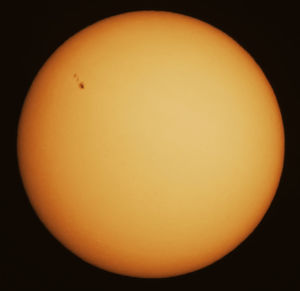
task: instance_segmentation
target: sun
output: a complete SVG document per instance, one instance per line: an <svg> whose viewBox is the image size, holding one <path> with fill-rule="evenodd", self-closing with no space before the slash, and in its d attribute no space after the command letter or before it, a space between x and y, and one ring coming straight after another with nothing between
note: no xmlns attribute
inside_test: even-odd
<svg viewBox="0 0 300 291"><path fill-rule="evenodd" d="M282 170L284 154L284 133L280 110L272 88L261 69L250 55L230 37L218 29L200 20L176 13L159 11L137 11L106 18L82 30L67 40L52 54L36 76L26 98L20 118L18 132L18 157L21 176L31 204L46 227L64 246L85 261L107 271L134 277L152 278L176 276L203 268L217 261L234 249L253 231L265 214L276 192Z"/></svg>

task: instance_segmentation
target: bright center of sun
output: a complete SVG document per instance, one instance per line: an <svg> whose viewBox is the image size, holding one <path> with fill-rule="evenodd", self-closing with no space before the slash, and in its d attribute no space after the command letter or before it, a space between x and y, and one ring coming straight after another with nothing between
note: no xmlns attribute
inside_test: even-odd
<svg viewBox="0 0 300 291"><path fill-rule="evenodd" d="M200 269L220 259L238 246L255 228L264 216L275 194L282 170L284 151L284 134L281 114L273 91L262 71L249 54L230 37L212 26L194 18L170 12L140 11L114 16L98 22L77 33L58 48L39 71L27 95L21 115L18 132L18 156L21 175L31 204L46 227L65 247L85 261L107 271L135 277L164 277L180 275Z"/></svg>

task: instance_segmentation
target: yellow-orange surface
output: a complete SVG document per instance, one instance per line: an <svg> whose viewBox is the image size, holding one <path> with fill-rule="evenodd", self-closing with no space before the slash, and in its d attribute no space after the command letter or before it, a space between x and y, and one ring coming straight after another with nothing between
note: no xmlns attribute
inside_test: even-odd
<svg viewBox="0 0 300 291"><path fill-rule="evenodd" d="M106 270L125 275L141 277L165 277L179 275L202 268L218 260L239 245L255 228L266 212L275 194L282 170L284 150L284 134L280 111L273 91L262 71L249 54L232 39L221 31L199 20L179 14L164 12L142 11L110 17L86 28L69 39L59 47L40 70L27 95L21 115L18 132L18 156L21 175L29 198L40 219L54 236L66 247L85 261Z"/></svg>

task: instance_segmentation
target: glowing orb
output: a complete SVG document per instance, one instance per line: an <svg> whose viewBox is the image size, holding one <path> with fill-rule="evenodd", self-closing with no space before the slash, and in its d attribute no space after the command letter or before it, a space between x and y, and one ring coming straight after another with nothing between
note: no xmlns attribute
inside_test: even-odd
<svg viewBox="0 0 300 291"><path fill-rule="evenodd" d="M179 275L202 268L221 258L239 245L255 228L266 212L275 194L282 170L284 150L284 133L280 111L273 91L262 71L249 54L232 39L221 31L199 20L179 14L165 12L141 11L110 17L86 28L63 43L48 60L37 75L28 93L21 115L18 134L18 153L21 175L30 200L40 219L54 236L67 248L87 262L109 271L130 276L145 277L165 277Z"/></svg>

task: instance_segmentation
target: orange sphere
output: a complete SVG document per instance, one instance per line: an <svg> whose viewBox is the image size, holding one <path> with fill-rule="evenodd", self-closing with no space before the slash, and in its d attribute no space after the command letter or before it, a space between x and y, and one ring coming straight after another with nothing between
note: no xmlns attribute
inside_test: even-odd
<svg viewBox="0 0 300 291"><path fill-rule="evenodd" d="M284 151L284 133L280 111L273 91L262 71L249 54L232 39L221 31L197 19L169 12L141 11L110 17L86 28L69 39L58 48L38 73L27 95L21 115L18 132L18 155L21 174L28 197L41 220L53 235L67 248L87 262L111 272L135 277L165 277L183 274L202 268L218 260L238 246L255 228L266 212L275 194L282 170Z"/></svg>

